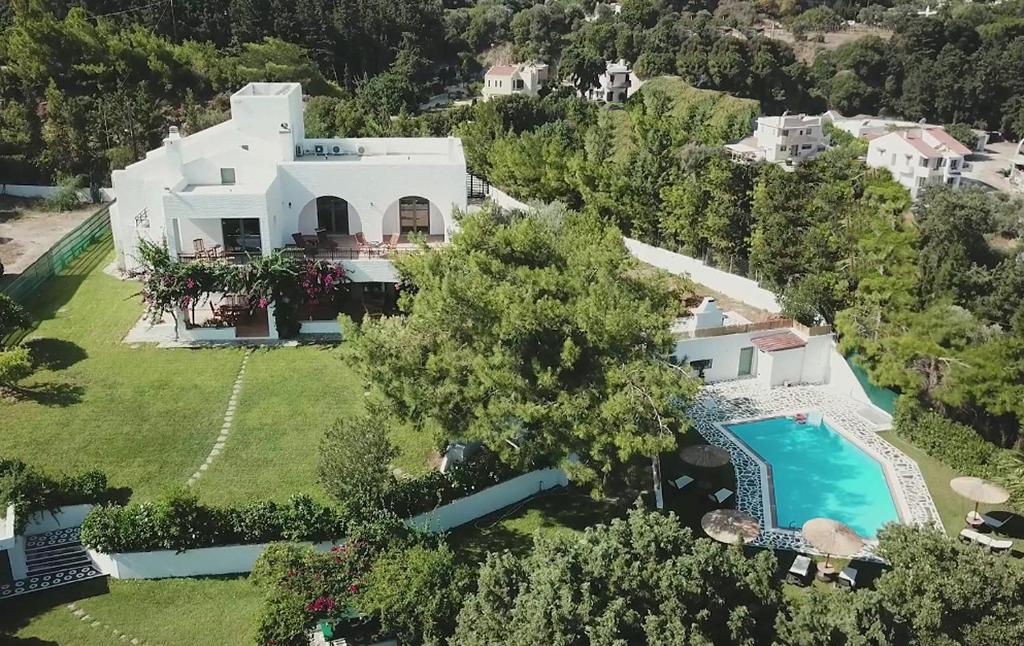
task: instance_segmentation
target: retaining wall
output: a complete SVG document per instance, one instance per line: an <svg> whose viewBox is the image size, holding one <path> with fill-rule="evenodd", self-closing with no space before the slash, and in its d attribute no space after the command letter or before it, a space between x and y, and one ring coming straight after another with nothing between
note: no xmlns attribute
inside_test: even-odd
<svg viewBox="0 0 1024 646"><path fill-rule="evenodd" d="M774 293L759 286L757 282L707 265L700 260L653 246L630 238L624 238L625 245L632 255L642 261L675 274L687 274L696 282L711 288L725 295L749 305L774 313L780 313L782 309Z"/></svg>
<svg viewBox="0 0 1024 646"><path fill-rule="evenodd" d="M52 511L44 511L33 514L28 520L23 534L27 536L49 532L64 528L80 526L89 511L93 508L92 504L67 505Z"/></svg>
<svg viewBox="0 0 1024 646"><path fill-rule="evenodd" d="M92 550L87 551L100 571L116 579L148 579L248 573L268 544L258 544L222 546L194 549L179 553L171 550L106 554ZM568 485L568 476L560 469L542 469L519 476L433 510L405 520L408 526L430 532L442 532L459 526L550 489ZM334 541L318 543L302 543L326 552L332 545L344 543L345 538L339 538Z"/></svg>
<svg viewBox="0 0 1024 646"><path fill-rule="evenodd" d="M436 533L450 530L537 494L554 488L568 486L569 481L566 473L562 469L550 468L535 471L522 475L430 511L413 517L405 521L408 526L422 530Z"/></svg>

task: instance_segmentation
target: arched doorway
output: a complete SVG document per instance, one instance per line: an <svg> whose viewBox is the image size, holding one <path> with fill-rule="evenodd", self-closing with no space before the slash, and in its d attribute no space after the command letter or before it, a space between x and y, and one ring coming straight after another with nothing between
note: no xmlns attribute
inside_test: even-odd
<svg viewBox="0 0 1024 646"><path fill-rule="evenodd" d="M333 196L321 196L316 199L317 229L324 229L328 234L337 235L349 235L349 207L347 201L339 197Z"/></svg>
<svg viewBox="0 0 1024 646"><path fill-rule="evenodd" d="M399 199L399 232L403 234L416 233L429 234L431 209L429 200L416 196L407 196Z"/></svg>

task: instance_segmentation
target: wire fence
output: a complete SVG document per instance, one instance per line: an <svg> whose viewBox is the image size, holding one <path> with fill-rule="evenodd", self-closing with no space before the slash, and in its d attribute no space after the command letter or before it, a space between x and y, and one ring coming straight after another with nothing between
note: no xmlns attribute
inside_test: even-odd
<svg viewBox="0 0 1024 646"><path fill-rule="evenodd" d="M109 204L104 206L64 236L34 262L13 278L5 277L0 280L0 291L6 294L16 301L24 304L46 282L65 268L93 244L112 237Z"/></svg>

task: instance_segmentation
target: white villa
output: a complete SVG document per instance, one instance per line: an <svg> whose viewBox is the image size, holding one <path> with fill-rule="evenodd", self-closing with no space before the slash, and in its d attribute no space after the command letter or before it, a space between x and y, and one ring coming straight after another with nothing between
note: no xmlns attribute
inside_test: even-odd
<svg viewBox="0 0 1024 646"><path fill-rule="evenodd" d="M819 116L810 116L803 114L791 115L785 113L779 116L764 116L757 118L755 131L753 136L726 147L736 160L747 161L765 160L769 162L795 165L815 157L827 148L830 142L828 135L823 131L823 118Z"/></svg>
<svg viewBox="0 0 1024 646"><path fill-rule="evenodd" d="M767 387L801 384L821 384L830 382L830 366L832 350L831 329L827 326L808 328L788 319L781 319L752 324L734 314L723 311L712 297L707 297L677 331L674 359L677 364L689 366L708 383L746 378L755 379Z"/></svg>
<svg viewBox="0 0 1024 646"><path fill-rule="evenodd" d="M611 103L622 103L639 88L641 83L639 78L632 72L628 64L623 60L607 62L605 71L598 78L597 85L586 91L585 98L590 100Z"/></svg>
<svg viewBox="0 0 1024 646"><path fill-rule="evenodd" d="M485 101L495 96L509 96L515 94L523 94L529 96L538 96L539 91L548 83L549 66L545 64L535 63L509 65L495 65L486 72L482 93Z"/></svg>
<svg viewBox="0 0 1024 646"><path fill-rule="evenodd" d="M113 173L113 188L117 200L110 210L118 265L127 271L138 267L137 240L165 241L173 259L214 256L243 261L248 256L289 248L339 261L360 289L381 291L392 288L397 276L386 254L410 246L410 234L424 235L429 243L444 243L454 228L453 210L466 208L466 167L461 140L454 138L310 139L304 135L302 87L295 83L250 83L231 96L231 120L185 137L172 127L161 148L148 152L145 159ZM268 321L258 322L244 334L231 328L202 330L209 338L226 339L238 336L278 338L271 312ZM338 327L335 319L322 326L311 325L309 331L332 332Z"/></svg>
<svg viewBox="0 0 1024 646"><path fill-rule="evenodd" d="M894 179L907 188L915 200L926 186L944 184L955 188L960 186L965 157L972 151L941 129L924 127L890 132L870 140L866 163L872 168L887 168L892 174Z"/></svg>

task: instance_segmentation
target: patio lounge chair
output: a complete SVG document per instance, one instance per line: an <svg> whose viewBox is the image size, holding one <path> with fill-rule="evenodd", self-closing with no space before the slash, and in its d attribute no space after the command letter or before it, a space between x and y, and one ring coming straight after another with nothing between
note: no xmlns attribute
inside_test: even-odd
<svg viewBox="0 0 1024 646"><path fill-rule="evenodd" d="M688 486L694 482L694 478L687 475L683 475L678 478L669 482L677 489L681 490Z"/></svg>
<svg viewBox="0 0 1024 646"><path fill-rule="evenodd" d="M857 584L856 583L858 572L857 568L850 567L846 567L839 573L837 581L840 583L844 583L848 585L850 589L855 589Z"/></svg>
<svg viewBox="0 0 1024 646"><path fill-rule="evenodd" d="M1000 520L986 514L982 514L981 517L984 523L990 527L995 530L999 530L1008 522L1010 518L1008 517L1004 519Z"/></svg>
<svg viewBox="0 0 1024 646"><path fill-rule="evenodd" d="M734 492L725 488L723 488L712 494L709 495L709 499L713 502L720 504L725 502L733 496Z"/></svg>
<svg viewBox="0 0 1024 646"><path fill-rule="evenodd" d="M1012 549L1013 544L1013 540L1006 540L994 539L987 535L978 532L974 530L964 528L960 533L960 539L979 544L993 551L1000 551Z"/></svg>
<svg viewBox="0 0 1024 646"><path fill-rule="evenodd" d="M360 231L355 233L355 238L357 245L357 252L360 253L366 252L368 255L372 249L375 249L376 245L371 244L366 238L363 232Z"/></svg>
<svg viewBox="0 0 1024 646"><path fill-rule="evenodd" d="M389 238L385 241L385 245L389 251L393 251L397 249L399 243L400 237L400 233L394 233L389 236Z"/></svg>
<svg viewBox="0 0 1024 646"><path fill-rule="evenodd" d="M811 575L812 560L807 556L798 553L791 565L787 573L787 578L799 584L806 584Z"/></svg>

